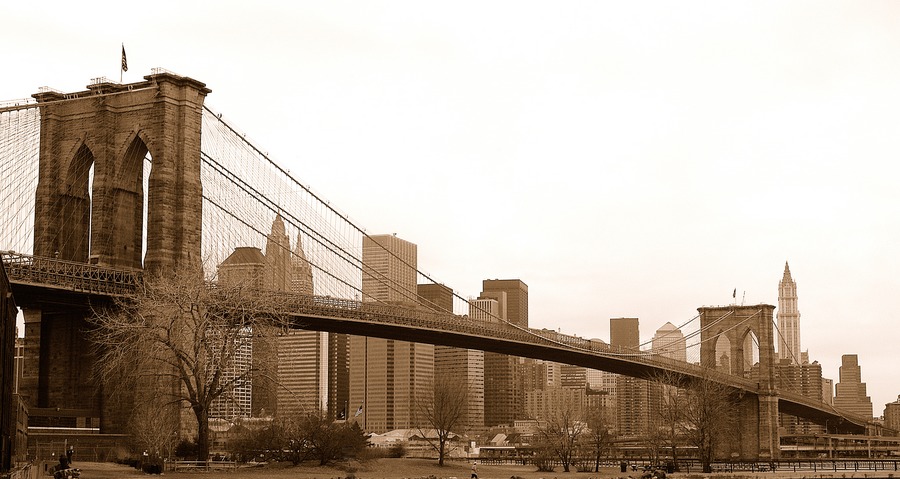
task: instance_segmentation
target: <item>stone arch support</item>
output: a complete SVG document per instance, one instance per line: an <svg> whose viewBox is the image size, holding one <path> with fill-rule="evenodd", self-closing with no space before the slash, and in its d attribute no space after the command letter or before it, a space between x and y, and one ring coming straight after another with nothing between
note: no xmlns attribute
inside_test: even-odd
<svg viewBox="0 0 900 479"><path fill-rule="evenodd" d="M68 94L46 92L34 95L41 106L41 139L38 188L36 193L34 254L50 257L58 251L65 251L68 259L80 261L90 260L100 265L128 268L172 269L182 264L199 261L200 254L202 191L200 180L200 134L203 103L209 91L202 82L169 73L157 73L144 77L146 81L125 85L103 83L91 85L88 91ZM90 217L85 220L83 204L76 213L64 211L59 189L65 183L70 163L75 161L82 144L91 152L94 175ZM89 245L67 246L59 234L75 213L78 231L91 230ZM147 194L143 188L143 159L149 150L154 161ZM143 205L148 205L147 238L147 255L142 265Z"/></svg>

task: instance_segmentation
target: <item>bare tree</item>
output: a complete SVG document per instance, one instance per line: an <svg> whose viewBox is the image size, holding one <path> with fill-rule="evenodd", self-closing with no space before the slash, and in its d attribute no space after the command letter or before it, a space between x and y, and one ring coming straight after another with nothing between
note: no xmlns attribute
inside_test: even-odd
<svg viewBox="0 0 900 479"><path fill-rule="evenodd" d="M123 391L135 391L138 398L142 395L156 395L170 403L190 408L197 423L198 459L207 460L209 453L209 409L217 398L226 397L237 387L250 381L251 369L239 367L237 358L247 343L248 335L274 330L265 326L276 324L285 325L285 320L270 312L280 309L278 296L251 289L243 285L219 286L204 280L202 269L177 270L167 277L157 276L146 277L142 286L131 296L117 300L113 306L96 311L91 321L94 326L92 337L96 346L101 384L120 388L106 393L113 395Z"/></svg>
<svg viewBox="0 0 900 479"><path fill-rule="evenodd" d="M688 382L685 388L685 395L682 410L685 437L697 450L704 473L710 473L716 447L718 443L728 441L734 433L730 427L730 419L737 413L737 407L733 395L735 391L730 387L707 378L703 377Z"/></svg>
<svg viewBox="0 0 900 479"><path fill-rule="evenodd" d="M704 376L696 378L689 378L673 373L659 373L652 378L662 389L662 406L659 413L664 421L663 431L668 435L672 449L673 459L677 461L676 446L678 438L682 438L697 450L698 458L705 473L711 472L711 464L714 459L717 445L725 443L732 438L731 418L736 414L735 389ZM677 384L681 389L674 389Z"/></svg>
<svg viewBox="0 0 900 479"><path fill-rule="evenodd" d="M610 434L610 426L604 406L601 404L596 408L589 411L587 415L587 430L585 436L585 451L590 453L589 457L593 457L593 471L598 473L603 456L611 441Z"/></svg>
<svg viewBox="0 0 900 479"><path fill-rule="evenodd" d="M570 401L566 401L559 409L548 414L543 425L538 427L539 442L559 460L565 472L570 472L570 467L576 458L580 437L587 427L586 423L582 420L580 409Z"/></svg>
<svg viewBox="0 0 900 479"><path fill-rule="evenodd" d="M142 401L134 403L134 412L128 423L132 441L138 450L147 451L155 457L170 457L178 438L177 433L179 426L177 420L177 406L166 402L155 396L149 396L147 401Z"/></svg>
<svg viewBox="0 0 900 479"><path fill-rule="evenodd" d="M684 391L677 386L682 383L682 377L673 371L660 371L653 374L650 379L655 388L656 393L654 397L656 402L655 408L656 424L655 430L663 447L668 446L674 467L678 470L678 446L683 436L684 427L683 420L683 410L686 406L686 397Z"/></svg>
<svg viewBox="0 0 900 479"><path fill-rule="evenodd" d="M466 408L469 387L465 381L445 374L434 378L433 396L429 398L418 398L416 403L417 415L424 424L435 431L436 438L432 438L420 425L418 429L422 436L438 454L438 465L443 467L445 458L451 451L453 430L463 426L462 422L466 415Z"/></svg>

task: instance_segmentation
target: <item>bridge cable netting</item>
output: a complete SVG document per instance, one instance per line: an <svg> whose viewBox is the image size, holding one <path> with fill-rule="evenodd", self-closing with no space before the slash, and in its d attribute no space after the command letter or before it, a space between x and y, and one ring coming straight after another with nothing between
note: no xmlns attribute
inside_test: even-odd
<svg viewBox="0 0 900 479"><path fill-rule="evenodd" d="M361 278L366 274L407 303L423 305L415 290L367 267L362 263L362 244L368 233L336 208L275 163L261 150L209 108L203 108L201 129L201 183L203 187L202 232L202 256L208 276L216 279L221 264L239 248L256 248L262 254L279 252L290 257L290 263L308 262L313 278L313 292L317 295L368 301L376 299L364 296ZM29 254L33 252L35 211L40 135L40 106L29 100L0 104L0 167L4 172L4 182L0 190L0 220L3 226L0 236L0 249ZM727 312L701 328L691 326L700 316L695 316L676 327L685 332L683 337L659 338L655 352L650 341L630 350L605 349L604 354L647 362L660 355L660 350L670 353L676 348L682 348L686 363L698 364L700 345L709 342L715 343L728 331L745 325L750 317L725 329L718 326L734 312ZM56 214L64 216L86 202L90 205L93 192L93 157L87 148L61 153L72 156L70 171L71 194L62 196ZM141 189L143 205L147 204L148 180L153 167L152 155L139 134L131 144L123 146L123 154L130 159L137 188ZM577 349L596 349L590 340L517 326L495 317L496 321L543 341ZM416 284L437 282L389 250L384 251L396 261L415 271ZM90 238L90 233L68 230L62 242L112 241L108 238ZM470 311L469 301L453 290L453 310L445 312L463 315ZM711 328L719 328L717 334L703 337Z"/></svg>

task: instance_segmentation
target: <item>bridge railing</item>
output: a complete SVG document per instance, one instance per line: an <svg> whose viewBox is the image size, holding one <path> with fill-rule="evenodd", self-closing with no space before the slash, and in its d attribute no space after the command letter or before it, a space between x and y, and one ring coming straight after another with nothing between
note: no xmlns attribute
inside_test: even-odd
<svg viewBox="0 0 900 479"><path fill-rule="evenodd" d="M657 354L626 348L614 347L602 342L590 340L545 329L533 329L517 327L501 321L482 320L400 304L388 304L315 296L308 296L285 293L284 303L289 309L288 314L297 313L358 320L479 335L537 345L548 345L613 357L617 359L670 370L682 375L708 378L743 389L754 390L756 383L751 380Z"/></svg>
<svg viewBox="0 0 900 479"><path fill-rule="evenodd" d="M141 272L100 266L77 262L4 251L0 253L0 257L5 265L10 282L54 287L78 292L118 296L132 294L137 286L141 284Z"/></svg>

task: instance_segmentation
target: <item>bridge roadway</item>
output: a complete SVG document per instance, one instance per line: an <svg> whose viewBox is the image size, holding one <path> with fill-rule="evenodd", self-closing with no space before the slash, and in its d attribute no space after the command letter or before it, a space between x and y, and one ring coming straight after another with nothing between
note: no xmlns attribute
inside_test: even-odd
<svg viewBox="0 0 900 479"><path fill-rule="evenodd" d="M359 335L481 350L575 365L645 379L664 373L671 374L680 382L696 379L710 379L727 385L740 392L752 394L778 394L779 411L830 425L830 430L857 433L865 431L867 420L789 391L760 391L759 384L753 380L647 352L614 348L603 342L558 333L551 330L518 327L502 321L477 320L449 313L437 312L421 307L357 301L330 297L277 293L280 297L272 303L283 310L269 311L292 317L293 328ZM40 293L51 290L72 305L127 296L142 282L141 272L38 257L11 252L0 252L0 256L19 304L26 304L48 295Z"/></svg>

